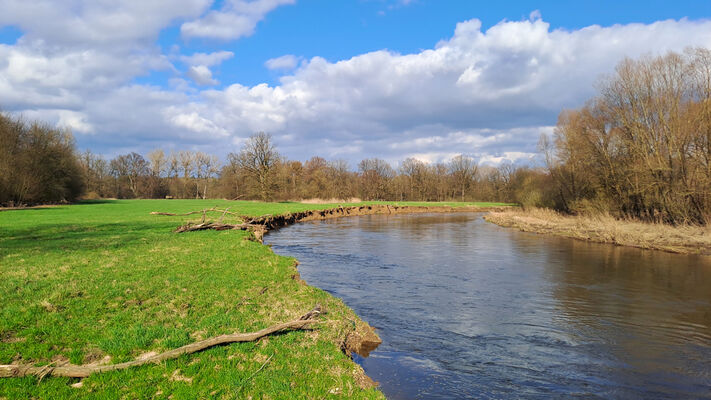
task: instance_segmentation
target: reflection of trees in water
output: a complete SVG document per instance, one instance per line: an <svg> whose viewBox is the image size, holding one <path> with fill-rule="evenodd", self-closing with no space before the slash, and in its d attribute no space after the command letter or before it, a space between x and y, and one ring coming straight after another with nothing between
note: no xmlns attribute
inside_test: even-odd
<svg viewBox="0 0 711 400"><path fill-rule="evenodd" d="M480 233L474 230L463 232L464 225L482 217L482 213L461 212L461 213L404 214L394 215L383 215L361 216L355 222L359 228L366 232L372 232L388 234L406 235L410 238L438 241L450 240L456 243L464 243L471 240L471 236Z"/></svg>
<svg viewBox="0 0 711 400"><path fill-rule="evenodd" d="M545 242L562 249L549 252L550 258L546 265L546 272L555 283L553 294L561 314L558 322L574 328L572 332L579 332L577 339L594 343L605 343L604 347L593 345L590 350L603 353L597 355L634 366L633 372L669 372L687 367L695 361L703 363L711 351L711 263L705 258L558 239ZM690 345L703 345L705 355L698 353Z"/></svg>

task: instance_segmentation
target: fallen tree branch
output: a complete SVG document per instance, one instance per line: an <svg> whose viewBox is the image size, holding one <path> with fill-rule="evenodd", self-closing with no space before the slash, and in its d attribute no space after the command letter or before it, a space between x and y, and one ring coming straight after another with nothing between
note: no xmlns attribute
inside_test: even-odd
<svg viewBox="0 0 711 400"><path fill-rule="evenodd" d="M222 223L222 221L227 213L229 209L230 208L226 208L223 213L221 217L219 218L218 223Z"/></svg>
<svg viewBox="0 0 711 400"><path fill-rule="evenodd" d="M219 231L224 230L249 230L260 229L261 225L250 224L246 223L242 224L225 224L217 222L202 222L197 224L189 223L178 227L175 230L176 233L180 233L193 231L210 230L210 229Z"/></svg>
<svg viewBox="0 0 711 400"><path fill-rule="evenodd" d="M197 214L203 214L207 212L216 212L226 214L235 215L239 216L238 213L228 211L229 208L224 210L213 207L214 208L199 210L181 214L177 213L158 212L154 211L149 213L152 215L177 216L185 216Z"/></svg>
<svg viewBox="0 0 711 400"><path fill-rule="evenodd" d="M214 346L237 342L251 342L276 332L288 329L303 329L308 325L317 322L312 317L319 316L321 308L318 306L299 319L275 325L255 332L230 334L222 335L190 344L152 356L127 362L109 365L76 365L52 366L52 364L43 366L24 365L20 364L14 365L0 365L0 378L35 376L42 378L46 376L55 376L79 378L84 378L96 373L115 371L152 363L159 363L163 361L176 358L182 355L195 353ZM307 316L307 319L300 319Z"/></svg>

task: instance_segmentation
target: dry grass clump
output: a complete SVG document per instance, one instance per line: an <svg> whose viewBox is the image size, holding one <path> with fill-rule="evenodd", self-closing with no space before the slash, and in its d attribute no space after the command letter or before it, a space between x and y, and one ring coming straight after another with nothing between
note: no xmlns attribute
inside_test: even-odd
<svg viewBox="0 0 711 400"><path fill-rule="evenodd" d="M485 216L486 220L501 226L513 227L526 232L544 233L584 240L679 253L711 255L711 228L687 225L674 226L658 223L650 223L628 220L620 220L606 214L602 214L591 216L569 216L561 214L549 209L541 209L534 208L524 210L516 209L500 212L492 212Z"/></svg>

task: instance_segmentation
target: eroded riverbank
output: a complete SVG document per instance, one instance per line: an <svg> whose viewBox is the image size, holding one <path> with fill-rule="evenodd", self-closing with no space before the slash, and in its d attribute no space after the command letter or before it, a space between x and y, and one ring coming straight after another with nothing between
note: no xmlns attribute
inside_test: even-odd
<svg viewBox="0 0 711 400"><path fill-rule="evenodd" d="M437 205L431 206L421 206L378 204L339 207L317 210L310 210L295 212L291 212L275 215L268 215L257 217L245 216L241 218L247 223L262 227L254 232L256 237L261 240L264 234L272 230L301 222L356 216L373 215L390 215L431 213L488 212L502 212L512 208L508 206L456 206L458 207Z"/></svg>

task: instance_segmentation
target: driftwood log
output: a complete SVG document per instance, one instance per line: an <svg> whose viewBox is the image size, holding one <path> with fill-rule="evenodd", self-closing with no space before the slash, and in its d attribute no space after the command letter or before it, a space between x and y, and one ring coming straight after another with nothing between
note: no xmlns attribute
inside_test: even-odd
<svg viewBox="0 0 711 400"><path fill-rule="evenodd" d="M317 307L305 314L301 318L269 327L255 332L230 334L222 335L200 341L148 357L142 358L127 362L109 365L73 365L55 366L49 365L39 366L17 364L7 365L0 365L0 378L35 376L41 379L47 376L55 376L79 378L84 378L96 373L120 370L152 363L159 363L163 361L176 358L182 355L194 353L218 345L239 342L248 342L255 341L265 336L287 329L304 329L307 325L315 323L315 319L321 312L321 307Z"/></svg>

